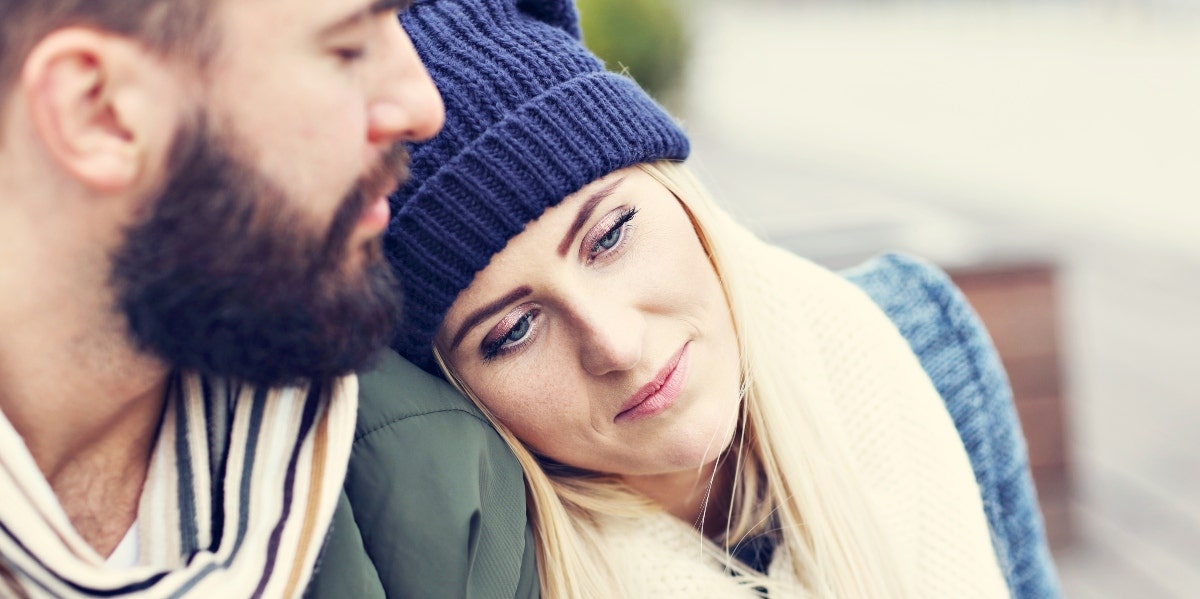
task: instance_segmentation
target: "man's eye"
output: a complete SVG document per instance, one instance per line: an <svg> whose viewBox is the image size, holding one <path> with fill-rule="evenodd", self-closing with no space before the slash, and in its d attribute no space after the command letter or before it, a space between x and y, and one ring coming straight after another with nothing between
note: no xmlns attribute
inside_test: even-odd
<svg viewBox="0 0 1200 599"><path fill-rule="evenodd" d="M366 55L366 47L347 47L345 48L339 48L334 51L335 55L341 60L345 62L350 62L357 61Z"/></svg>

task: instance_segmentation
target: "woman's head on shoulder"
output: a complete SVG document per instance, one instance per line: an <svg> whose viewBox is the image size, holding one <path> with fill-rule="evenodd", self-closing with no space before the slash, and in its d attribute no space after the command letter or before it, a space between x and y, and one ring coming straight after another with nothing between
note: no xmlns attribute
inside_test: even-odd
<svg viewBox="0 0 1200 599"><path fill-rule="evenodd" d="M647 165L622 168L593 181L548 209L508 243L454 300L433 342L446 367L501 422L538 454L578 468L624 476L641 476L691 470L714 460L728 444L736 426L740 381L737 340L725 292L684 204L655 175L657 167Z"/></svg>
<svg viewBox="0 0 1200 599"><path fill-rule="evenodd" d="M610 72L582 45L571 0L434 0L417 4L403 16L404 25L444 97L448 116L440 135L412 147L412 178L391 197L394 214L384 248L403 288L406 305L393 347L419 366L457 382L499 423L540 456L586 471L634 476L696 469L720 456L736 429L741 377L736 335L725 292L689 201L699 201L678 164L690 154L689 141L674 119L628 77Z"/></svg>
<svg viewBox="0 0 1200 599"><path fill-rule="evenodd" d="M733 555L742 541L759 536L779 545L791 571L806 574L817 595L889 596L900 575L852 464L852 458L809 321L837 309L805 301L825 285L841 284L831 272L819 274L735 225L680 163L689 156L689 141L676 122L629 78L609 72L581 43L571 0L433 0L417 3L402 19L445 100L447 122L438 137L411 147L411 180L390 197L394 214L383 248L404 292L405 304L393 348L419 366L454 383L487 414L524 469L544 594L551 596L628 596L624 566L610 558L605 523L667 512L689 548L697 531L712 542L682 558L690 563L702 553L751 589L763 579Z"/></svg>
<svg viewBox="0 0 1200 599"><path fill-rule="evenodd" d="M628 77L609 72L581 43L571 0L433 0L416 4L402 19L446 102L446 124L437 138L411 146L412 178L390 198L394 214L384 248L404 292L405 304L393 348L420 367L453 383L489 416L525 468L538 521L561 533L564 520L588 521L597 510L612 514L654 505L690 522L707 504L705 488L735 460L720 460L746 427L746 364L737 322L748 304L730 289L730 223L683 164L691 145L676 121ZM761 522L760 515L747 512L741 520ZM750 482L744 495L755 496L758 483Z"/></svg>

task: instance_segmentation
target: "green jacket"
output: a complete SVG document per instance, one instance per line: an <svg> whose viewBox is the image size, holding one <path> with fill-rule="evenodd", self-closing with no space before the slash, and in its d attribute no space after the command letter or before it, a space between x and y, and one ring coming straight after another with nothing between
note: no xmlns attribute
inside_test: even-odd
<svg viewBox="0 0 1200 599"><path fill-rule="evenodd" d="M388 350L382 355L374 369L360 376L360 401L357 429L347 476L329 536L306 598L535 598L539 593L534 544L525 513L525 490L521 469L502 439L474 406L441 380L432 377Z"/></svg>

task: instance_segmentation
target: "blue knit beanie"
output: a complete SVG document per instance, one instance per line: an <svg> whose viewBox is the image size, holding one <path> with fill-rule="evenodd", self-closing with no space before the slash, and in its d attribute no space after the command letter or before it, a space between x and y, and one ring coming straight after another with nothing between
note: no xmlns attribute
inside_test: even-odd
<svg viewBox="0 0 1200 599"><path fill-rule="evenodd" d="M433 0L417 3L402 16L403 25L442 95L447 112L443 131L430 141L411 145L411 178L389 198L394 215L384 241L386 255L404 290L402 323L392 345L401 355L429 372L440 375L432 355L432 339L455 298L507 243L550 207L599 177L627 166L664 159L686 159L690 142L674 121L629 78L606 72L601 62L581 45L577 14L571 0Z"/></svg>

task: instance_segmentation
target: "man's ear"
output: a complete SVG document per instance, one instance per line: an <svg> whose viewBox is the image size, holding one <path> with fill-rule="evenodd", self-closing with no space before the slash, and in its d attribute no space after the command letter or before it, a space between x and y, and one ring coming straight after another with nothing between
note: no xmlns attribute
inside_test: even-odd
<svg viewBox="0 0 1200 599"><path fill-rule="evenodd" d="M103 193L118 192L140 184L146 176L155 176L165 159L164 153L173 135L180 105L179 75L171 73L164 59L157 58L134 40L86 28L74 27L54 31L37 44L26 59L21 76L22 93L33 125L51 156L83 185Z"/></svg>

